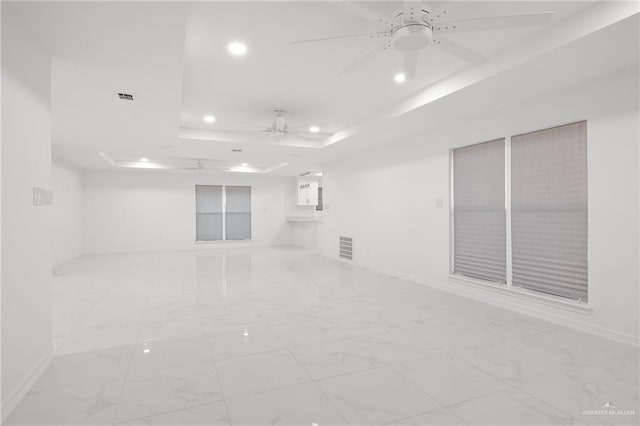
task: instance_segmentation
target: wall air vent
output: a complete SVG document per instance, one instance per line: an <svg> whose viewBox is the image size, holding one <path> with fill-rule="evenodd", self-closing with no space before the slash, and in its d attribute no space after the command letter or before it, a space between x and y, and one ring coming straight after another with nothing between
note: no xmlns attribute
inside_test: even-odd
<svg viewBox="0 0 640 426"><path fill-rule="evenodd" d="M345 259L352 260L353 256L353 239L349 237L339 236L339 257Z"/></svg>
<svg viewBox="0 0 640 426"><path fill-rule="evenodd" d="M299 176L302 177L306 176L310 174L310 171L308 171L306 172L300 173Z"/></svg>
<svg viewBox="0 0 640 426"><path fill-rule="evenodd" d="M231 149L232 152L239 152L237 153L244 151L241 149Z"/></svg>
<svg viewBox="0 0 640 426"><path fill-rule="evenodd" d="M124 93L118 93L118 97L123 100L127 100L132 101L134 100L134 98L132 94Z"/></svg>

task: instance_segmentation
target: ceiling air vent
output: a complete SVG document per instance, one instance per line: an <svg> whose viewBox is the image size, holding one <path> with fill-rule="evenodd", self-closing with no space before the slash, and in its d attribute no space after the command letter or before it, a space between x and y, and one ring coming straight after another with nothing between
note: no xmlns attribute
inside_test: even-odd
<svg viewBox="0 0 640 426"><path fill-rule="evenodd" d="M352 238L340 236L339 239L339 257L345 259L352 260L353 247Z"/></svg>
<svg viewBox="0 0 640 426"><path fill-rule="evenodd" d="M231 149L232 152L236 152L238 153L244 151L241 149Z"/></svg>
<svg viewBox="0 0 640 426"><path fill-rule="evenodd" d="M118 93L118 97L123 100L127 100L132 101L134 100L134 98L132 94L124 93Z"/></svg>

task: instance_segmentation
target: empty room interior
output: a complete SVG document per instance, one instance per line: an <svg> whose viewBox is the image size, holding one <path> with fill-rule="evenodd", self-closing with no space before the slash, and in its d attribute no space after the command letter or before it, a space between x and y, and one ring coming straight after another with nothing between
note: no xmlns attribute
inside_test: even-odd
<svg viewBox="0 0 640 426"><path fill-rule="evenodd" d="M1 425L307 425L639 425L640 308L640 4L636 1L264 1L1 1Z"/></svg>

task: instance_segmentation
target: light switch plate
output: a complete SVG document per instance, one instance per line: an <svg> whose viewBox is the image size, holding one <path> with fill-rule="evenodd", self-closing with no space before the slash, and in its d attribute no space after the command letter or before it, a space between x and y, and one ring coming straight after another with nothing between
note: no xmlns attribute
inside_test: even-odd
<svg viewBox="0 0 640 426"><path fill-rule="evenodd" d="M41 188L35 187L33 189L33 205L38 206L51 205L53 201L53 195L52 191Z"/></svg>

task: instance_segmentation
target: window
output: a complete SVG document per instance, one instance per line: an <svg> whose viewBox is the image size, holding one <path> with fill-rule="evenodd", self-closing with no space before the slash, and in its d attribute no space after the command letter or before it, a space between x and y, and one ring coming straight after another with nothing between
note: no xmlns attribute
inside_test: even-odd
<svg viewBox="0 0 640 426"><path fill-rule="evenodd" d="M452 272L470 277L502 283L509 287L517 287L580 301L587 301L587 154L586 121L452 150Z"/></svg>
<svg viewBox="0 0 640 426"><path fill-rule="evenodd" d="M502 139L453 150L453 229L454 233L453 252L453 272L467 276L497 282L506 282L506 223L505 200L505 143Z"/></svg>
<svg viewBox="0 0 640 426"><path fill-rule="evenodd" d="M323 209L323 189L322 187L318 187L318 199L316 207L316 211L322 211Z"/></svg>
<svg viewBox="0 0 640 426"><path fill-rule="evenodd" d="M251 238L251 188L246 186L226 186L226 203L225 218L226 240L242 240Z"/></svg>
<svg viewBox="0 0 640 426"><path fill-rule="evenodd" d="M196 241L202 241L223 240L223 186L201 185L196 185Z"/></svg>
<svg viewBox="0 0 640 426"><path fill-rule="evenodd" d="M232 240L242 240L251 238L251 188L246 186L232 186L196 185L196 241Z"/></svg>
<svg viewBox="0 0 640 426"><path fill-rule="evenodd" d="M537 291L579 300L587 300L587 166L586 121L518 136L511 137L511 221L513 285Z"/></svg>

